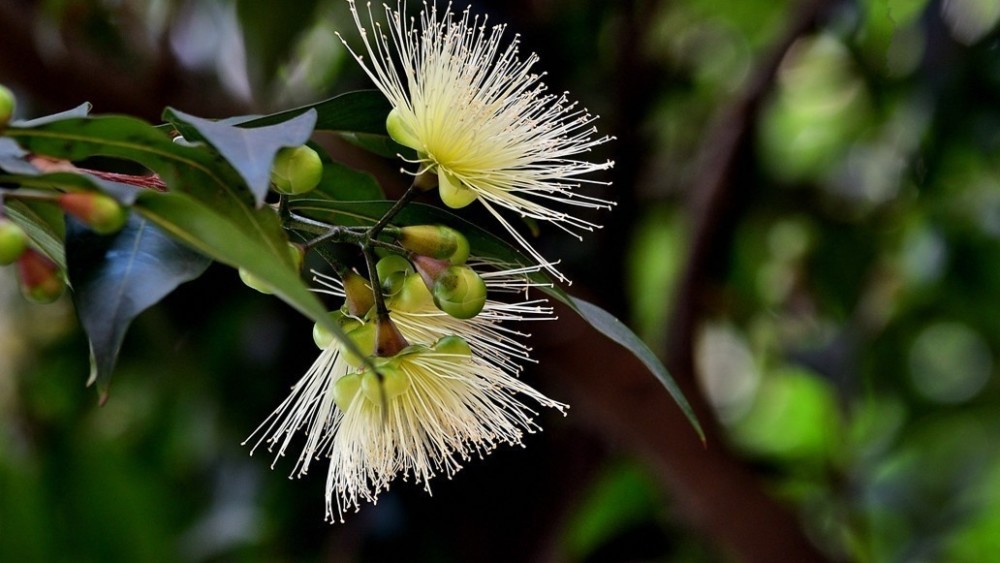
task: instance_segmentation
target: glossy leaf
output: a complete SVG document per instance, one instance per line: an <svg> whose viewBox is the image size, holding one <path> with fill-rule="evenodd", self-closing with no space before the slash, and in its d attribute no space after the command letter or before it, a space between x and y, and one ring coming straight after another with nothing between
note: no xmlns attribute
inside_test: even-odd
<svg viewBox="0 0 1000 563"><path fill-rule="evenodd" d="M199 277L211 262L209 258L176 241L145 219L132 214L127 225L118 233L108 236L98 235L74 220L68 218L66 241L67 271L73 290L72 295L75 307L90 344L91 370L88 385L96 383L102 404L107 399L108 387L126 331L135 317L170 293L180 284Z"/></svg>
<svg viewBox="0 0 1000 563"><path fill-rule="evenodd" d="M316 131L323 131L366 133L386 136L385 120L392 106L378 90L362 90L347 93L316 103L264 116L250 116L244 121L235 120L241 127L259 127L281 123L313 109L317 112Z"/></svg>
<svg viewBox="0 0 1000 563"><path fill-rule="evenodd" d="M9 199L4 202L4 212L8 217L22 228L40 251L55 262L62 269L66 269L66 261L63 242L65 235L63 215L59 208L47 202L31 201L24 201Z"/></svg>
<svg viewBox="0 0 1000 563"><path fill-rule="evenodd" d="M295 147L305 144L311 135L316 121L316 110L310 109L279 124L254 127L240 127L201 118L168 108L163 117L177 127L188 141L203 140L217 150L241 177L252 193L257 207L262 206L269 188L271 168L276 154L282 147Z"/></svg>
<svg viewBox="0 0 1000 563"><path fill-rule="evenodd" d="M573 297L569 297L575 309L583 319L608 338L624 347L645 365L649 371L655 375L678 405L698 433L703 442L705 437L698 420L682 392L663 364L642 340L630 329L618 319L603 309L584 300Z"/></svg>
<svg viewBox="0 0 1000 563"><path fill-rule="evenodd" d="M367 201L384 199L384 194L381 187L371 174L353 169L337 162L325 160L323 164L323 174L320 182L315 191L309 192L306 197L314 198L318 196L328 196L332 199L346 201Z"/></svg>
<svg viewBox="0 0 1000 563"><path fill-rule="evenodd" d="M190 147L173 142L166 133L138 119L120 116L73 117L32 127L10 126L5 134L15 139L28 151L73 161L100 155L132 160L157 173L170 190L191 195L213 209L241 233L243 238L253 239L268 253L287 262L286 239L275 214L268 209L254 209L252 196L239 174L221 157L204 147Z"/></svg>

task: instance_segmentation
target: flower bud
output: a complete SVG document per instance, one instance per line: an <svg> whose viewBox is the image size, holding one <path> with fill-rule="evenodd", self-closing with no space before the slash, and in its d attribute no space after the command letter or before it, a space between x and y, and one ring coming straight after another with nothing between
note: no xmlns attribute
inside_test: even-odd
<svg viewBox="0 0 1000 563"><path fill-rule="evenodd" d="M439 195L443 203L454 209L459 209L467 206L477 199L478 195L477 192L463 185L458 178L439 167L438 172L438 179Z"/></svg>
<svg viewBox="0 0 1000 563"><path fill-rule="evenodd" d="M361 388L368 400L376 404L381 404L384 396L385 401L389 401L405 392L409 386L409 377L397 366L391 363L385 363L378 366L378 373L367 371L361 375Z"/></svg>
<svg viewBox="0 0 1000 563"><path fill-rule="evenodd" d="M10 220L4 217L0 217L0 266L12 264L20 257L27 247L27 237L22 228Z"/></svg>
<svg viewBox="0 0 1000 563"><path fill-rule="evenodd" d="M388 304L390 309L405 312L414 312L425 311L430 308L434 308L433 299L431 294L420 275L413 273L404 276L401 286L397 293L391 297Z"/></svg>
<svg viewBox="0 0 1000 563"><path fill-rule="evenodd" d="M469 244L465 236L456 230L442 225L417 225L400 228L397 235L400 244L408 250L417 254L439 259L447 260L452 265L464 264L469 255Z"/></svg>
<svg viewBox="0 0 1000 563"><path fill-rule="evenodd" d="M374 296L368 280L353 271L348 271L342 278L345 291L345 305L349 314L356 317L362 317L366 315L374 305Z"/></svg>
<svg viewBox="0 0 1000 563"><path fill-rule="evenodd" d="M480 313L485 305L487 294L487 288L481 277L471 268L464 266L451 266L436 278L433 289L433 299L438 308L455 318L462 319L471 319Z"/></svg>
<svg viewBox="0 0 1000 563"><path fill-rule="evenodd" d="M361 326L362 323L356 319L345 315L343 311L338 310L328 312L329 318L336 323L347 333ZM314 341L318 348L323 349L327 348L336 338L323 324L315 323L313 329L313 335Z"/></svg>
<svg viewBox="0 0 1000 563"><path fill-rule="evenodd" d="M73 192L60 195L58 199L59 206L68 214L78 219L91 229L100 234L111 234L117 232L126 224L128 217L128 212L115 200L109 196L93 192Z"/></svg>
<svg viewBox="0 0 1000 563"><path fill-rule="evenodd" d="M472 354L471 349L467 341L460 337L455 335L441 337L433 346L435 352L442 354L452 355L466 357L470 357Z"/></svg>
<svg viewBox="0 0 1000 563"><path fill-rule="evenodd" d="M348 337L363 356L359 356L347 350L344 353L344 359L351 367L360 368L364 365L364 359L372 354L375 348L376 340L376 326L374 322L366 322L347 332Z"/></svg>
<svg viewBox="0 0 1000 563"><path fill-rule="evenodd" d="M9 122L14 112L15 106L16 104L14 95L9 89L2 85L0 85L0 128L4 128Z"/></svg>
<svg viewBox="0 0 1000 563"><path fill-rule="evenodd" d="M297 147L286 147L279 150L276 154L271 173L271 181L276 191L288 195L296 195L305 193L315 188L320 182L323 172L323 163L318 153L309 147L304 145Z"/></svg>
<svg viewBox="0 0 1000 563"><path fill-rule="evenodd" d="M376 266L376 271L383 289L387 295L392 296L397 294L401 289L405 276L413 272L413 267L407 259L397 254L390 254L380 259Z"/></svg>
<svg viewBox="0 0 1000 563"><path fill-rule="evenodd" d="M404 146L417 150L421 150L422 145L417 137L402 118L402 115L398 108L393 108L387 117L386 122L386 130L390 137L396 142Z"/></svg>
<svg viewBox="0 0 1000 563"><path fill-rule="evenodd" d="M409 345L394 323L388 315L380 315L376 320L376 334L375 355L379 357L392 357L404 349Z"/></svg>
<svg viewBox="0 0 1000 563"><path fill-rule="evenodd" d="M60 274L58 266L50 259L32 248L27 248L17 260L19 280L22 294L27 300L37 303L52 303L61 296L65 288L65 282Z"/></svg>
<svg viewBox="0 0 1000 563"><path fill-rule="evenodd" d="M349 373L339 378L334 382L333 389L333 398L338 408L342 411L347 411L347 410L357 394L361 386L362 374L358 373Z"/></svg>
<svg viewBox="0 0 1000 563"><path fill-rule="evenodd" d="M249 287L261 293L269 295L274 293L267 284L241 266L238 270L241 281ZM287 251L291 260L294 270L300 271L304 260L304 250L302 246L289 242L287 245Z"/></svg>

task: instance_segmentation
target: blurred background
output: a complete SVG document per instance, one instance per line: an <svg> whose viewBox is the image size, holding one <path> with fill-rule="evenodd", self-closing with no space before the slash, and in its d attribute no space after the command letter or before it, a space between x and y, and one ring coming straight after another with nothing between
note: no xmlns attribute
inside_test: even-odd
<svg viewBox="0 0 1000 563"><path fill-rule="evenodd" d="M48 307L22 301L11 268L0 269L0 561L391 561L475 562L988 561L1000 550L1000 155L1000 4L994 0L513 0L472 3L522 37L522 53L537 52L551 91L566 91L600 116L599 129L616 137L595 159L614 158L613 187L598 194L619 201L614 211L595 218L605 226L580 242L543 228L542 253L562 257L574 293L602 305L629 323L666 362L702 420L708 438L703 446L662 388L638 363L563 310L559 322L531 328L539 361L524 377L549 395L573 405L566 417L541 412L543 432L468 465L454 478L433 481L433 497L403 481L343 525L323 523L323 472L289 481L294 460L249 453L241 443L279 402L316 356L308 322L279 302L240 285L235 271L217 265L139 318L128 335L106 407L86 388L87 348L67 297ZM130 113L155 122L166 104L207 118L284 109L369 85L334 34L357 37L344 1L104 0L0 0L0 80L18 94L20 118L37 116L91 101L96 113ZM396 162L366 155L339 139L327 138L330 154L379 177L391 195L403 182Z"/></svg>

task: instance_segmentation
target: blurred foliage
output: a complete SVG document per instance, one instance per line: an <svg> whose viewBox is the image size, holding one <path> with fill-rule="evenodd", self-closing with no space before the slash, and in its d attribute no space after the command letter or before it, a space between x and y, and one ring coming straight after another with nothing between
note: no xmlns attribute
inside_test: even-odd
<svg viewBox="0 0 1000 563"><path fill-rule="evenodd" d="M793 505L812 539L834 557L860 561L985 561L1000 549L1000 379L1000 59L996 55L1000 10L993 0L870 0L833 4L825 24L788 51L758 122L753 163L736 188L745 204L719 286L710 288L712 318L702 326L696 347L701 384L733 444L776 494ZM0 269L0 561L377 561L398 556L417 561L521 560L529 553L554 553L574 561L722 561L708 541L690 535L659 482L616 452L578 453L579 443L593 439L575 418L545 420L546 433L529 437L526 450L500 451L483 464L475 460L453 481L436 482L434 498L405 484L337 527L322 523L322 474L289 482L290 461L280 459L272 473L267 454L250 458L240 444L314 358L307 322L269 298L233 288L236 272L217 267L141 317L126 342L111 401L99 410L86 381L86 341L75 329L67 298L46 308L21 303L10 271ZM781 34L794 1L675 0L653 4L640 52L656 70L649 110L638 132L645 142L636 185L614 186L619 199L635 198L634 213L618 219L633 225L623 282L639 332L655 347L663 347L673 285L684 261L691 224L682 195L697 177L707 123L749 82L755 64ZM231 95L265 108L285 108L366 83L332 31L352 29L344 2L325 0L279 5L262 2L109 2L45 2L40 35L52 45L83 47L148 77L164 44L186 72L210 74ZM511 22L555 83L601 111L605 128L622 112L611 88L628 8L592 0L474 4ZM584 286L598 276L584 255L571 276ZM544 388L544 365L533 376ZM41 113L28 102L22 115Z"/></svg>

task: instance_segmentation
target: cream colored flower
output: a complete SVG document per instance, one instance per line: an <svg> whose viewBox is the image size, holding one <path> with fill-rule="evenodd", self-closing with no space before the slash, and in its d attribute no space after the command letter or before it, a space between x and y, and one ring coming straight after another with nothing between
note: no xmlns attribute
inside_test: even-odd
<svg viewBox="0 0 1000 563"><path fill-rule="evenodd" d="M580 194L579 189L582 183L603 184L580 176L611 168L613 163L582 160L578 156L609 140L609 136L595 138L594 118L565 95L551 95L532 68L539 58L533 54L523 61L518 58L518 37L503 45L504 26L487 27L485 17L471 16L467 9L458 19L447 7L440 13L436 5L423 8L419 28L397 8L385 7L387 30L367 12L372 34L362 22L353 0L348 0L368 57L350 51L393 106L386 126L394 139L418 152L419 173L436 173L441 201L456 209L478 200L540 264L560 280L565 280L498 211L504 207L522 216L552 223L579 238L578 230L592 230L598 225L550 207L554 204L591 208L609 208L610 202Z"/></svg>
<svg viewBox="0 0 1000 563"><path fill-rule="evenodd" d="M305 444L293 471L295 477L306 473L314 459L329 458L326 488L326 518L343 521L344 511L357 510L362 501L374 502L397 476L411 477L429 492L431 478L442 473L450 477L472 456L483 456L500 444L520 444L524 434L536 431L535 412L525 401L564 410L566 406L550 399L518 380L519 362L528 360L528 349L516 338L523 335L499 324L509 320L550 318L550 310L533 301L514 305L488 300L482 314L463 322L425 307L423 297L407 303L409 310L392 310L393 300L389 301L392 317L411 347L393 358L374 358L383 382L369 369L350 361L338 340L331 342L285 400L252 435L256 447L265 442L282 457L296 434L305 433ZM527 285L519 271L516 276L502 273L484 276L494 288L518 289ZM317 278L332 294L340 291L335 281L328 278Z"/></svg>

